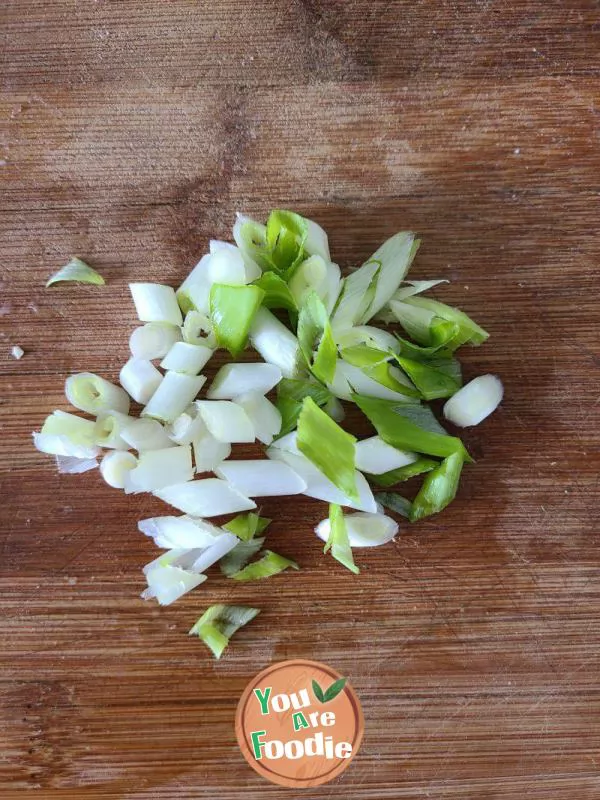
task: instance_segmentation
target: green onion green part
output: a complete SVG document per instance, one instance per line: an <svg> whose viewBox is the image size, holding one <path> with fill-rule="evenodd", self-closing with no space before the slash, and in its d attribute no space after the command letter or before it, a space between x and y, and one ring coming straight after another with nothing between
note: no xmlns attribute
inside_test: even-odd
<svg viewBox="0 0 600 800"><path fill-rule="evenodd" d="M247 285L238 286L222 284L213 284L210 293L210 302L211 318L218 344L229 351L233 357L237 357L244 349L253 320L265 296L265 292L257 286Z"/></svg>
<svg viewBox="0 0 600 800"><path fill-rule="evenodd" d="M358 574L360 571L354 562L346 525L342 509L338 504L329 504L330 533L324 548L324 553L326 553L331 549L332 556L353 573Z"/></svg>
<svg viewBox="0 0 600 800"><path fill-rule="evenodd" d="M259 614L261 610L251 607L219 604L209 607L190 630L188 634L198 636L212 652L218 660L227 646L231 637L242 627L246 625Z"/></svg>
<svg viewBox="0 0 600 800"><path fill-rule="evenodd" d="M260 560L246 566L241 570L230 575L232 579L245 582L267 578L277 574L288 568L299 569L298 565L293 561L282 556L270 550L265 550L264 554Z"/></svg>
<svg viewBox="0 0 600 800"><path fill-rule="evenodd" d="M67 264L51 276L46 283L46 289L55 283L64 282L73 282L97 285L105 285L105 280L99 273L82 260L74 256Z"/></svg>

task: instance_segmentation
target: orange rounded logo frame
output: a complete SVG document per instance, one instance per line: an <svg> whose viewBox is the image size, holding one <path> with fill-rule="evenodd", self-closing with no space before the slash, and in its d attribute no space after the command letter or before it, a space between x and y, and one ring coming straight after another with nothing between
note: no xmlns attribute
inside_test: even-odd
<svg viewBox="0 0 600 800"><path fill-rule="evenodd" d="M307 788L324 784L339 776L349 765L358 751L364 734L364 720L359 700L353 689L347 682L336 692L333 684L341 682L342 676L329 666L310 660L298 659L275 663L255 676L249 683L241 696L236 713L235 729L238 742L245 759L256 772L273 783L286 787ZM277 745L274 756L267 757L267 753L273 750L273 745ZM327 686L334 693L329 699ZM320 700L316 695L324 686ZM309 741L311 750L319 751L308 753Z"/></svg>

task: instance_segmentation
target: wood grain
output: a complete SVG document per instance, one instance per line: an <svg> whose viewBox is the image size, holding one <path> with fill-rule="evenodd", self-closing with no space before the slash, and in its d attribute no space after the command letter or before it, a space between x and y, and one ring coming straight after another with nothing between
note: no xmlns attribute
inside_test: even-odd
<svg viewBox="0 0 600 800"><path fill-rule="evenodd" d="M584 800L600 797L600 659L598 301L598 2L383 2L379 0L261 2L3 0L3 148L0 229L2 374L0 622L0 785L3 797L153 799L291 797L290 791L268 785L246 766L234 740L235 705L250 677L275 660L300 657L323 661L351 678L365 712L366 732L360 755L338 782L302 794L307 798L392 798ZM180 281L214 236L226 236L237 209L262 215L270 206L291 206L316 218L329 230L333 252L344 267L358 263L397 228L417 229L424 239L414 275L450 278L438 297L460 304L492 333L489 344L464 353L466 375L497 371L507 387L503 409L466 437L478 461L466 471L458 499L443 515L406 528L394 545L357 555L363 573L356 579L323 555L311 529L324 513L317 501L265 502L264 512L276 518L271 542L303 565L300 575L234 588L215 574L204 587L166 610L140 601L141 567L152 555L152 546L136 530L136 519L160 511L158 500L121 497L94 476L56 476L51 462L31 449L30 435L51 408L61 407L64 374L89 369L115 379L134 319L126 282L136 280ZM264 608L219 664L185 633L207 604L234 599ZM74 253L84 257L107 277L107 287L42 289L45 278ZM21 362L8 358L14 343L26 350Z"/></svg>

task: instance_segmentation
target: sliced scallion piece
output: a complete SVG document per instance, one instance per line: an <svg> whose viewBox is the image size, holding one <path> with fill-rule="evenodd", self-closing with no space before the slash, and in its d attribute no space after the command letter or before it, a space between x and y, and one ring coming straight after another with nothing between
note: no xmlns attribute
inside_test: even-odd
<svg viewBox="0 0 600 800"><path fill-rule="evenodd" d="M172 423L181 414L185 411L199 393L206 380L205 376L191 376L172 371L167 371L161 382L142 412L142 416L158 420L164 423Z"/></svg>
<svg viewBox="0 0 600 800"><path fill-rule="evenodd" d="M175 342L163 359L160 365L162 369L174 371L193 376L197 376L213 355L213 349L203 345L197 345L185 342Z"/></svg>
<svg viewBox="0 0 600 800"><path fill-rule="evenodd" d="M348 497L356 501L359 497L355 475L355 437L345 431L314 402L308 395L303 402L303 407L298 420L297 444L300 451L331 481Z"/></svg>
<svg viewBox="0 0 600 800"><path fill-rule="evenodd" d="M324 383L332 382L335 373L337 356L337 350L327 312L321 300L313 290L306 296L300 309L297 332L299 344L307 364L317 379Z"/></svg>
<svg viewBox="0 0 600 800"><path fill-rule="evenodd" d="M382 474L375 474L371 473L367 476L371 482L381 487L386 488L390 487L416 476L429 472L438 466L440 462L424 457L419 457L413 462Z"/></svg>
<svg viewBox="0 0 600 800"><path fill-rule="evenodd" d="M276 406L281 414L282 420L280 435L288 434L297 427L297 421L301 411L304 398L310 396L318 406L324 406L332 397L331 392L325 387L311 379L289 379L285 378L278 384Z"/></svg>
<svg viewBox="0 0 600 800"><path fill-rule="evenodd" d="M303 366L303 360L297 338L285 325L266 308L260 308L256 314L250 329L250 341L255 350L259 353L265 362L278 366L285 378L298 378L306 371Z"/></svg>
<svg viewBox="0 0 600 800"><path fill-rule="evenodd" d="M360 571L354 562L343 512L340 506L332 503L329 507L329 525L330 531L324 549L325 554L331 549L332 556L353 573L358 574Z"/></svg>
<svg viewBox="0 0 600 800"><path fill-rule="evenodd" d="M231 579L243 582L257 580L267 578L280 573L288 568L299 570L297 563L274 552L266 549L261 559L230 575Z"/></svg>
<svg viewBox="0 0 600 800"><path fill-rule="evenodd" d="M259 609L249 607L218 604L211 606L200 618L190 630L190 635L198 635L218 660L227 646L231 637L242 627L246 625L260 613Z"/></svg>
<svg viewBox="0 0 600 800"><path fill-rule="evenodd" d="M457 392L445 405L443 411L445 417L454 424L463 427L477 425L490 415L499 405L503 396L503 387L501 382L496 376L487 374L474 379Z"/></svg>
<svg viewBox="0 0 600 800"><path fill-rule="evenodd" d="M136 468L138 461L135 455L127 451L119 451L115 450L106 454L100 462L100 472L106 483L114 488L125 489L130 472Z"/></svg>
<svg viewBox="0 0 600 800"><path fill-rule="evenodd" d="M227 554L220 560L219 565L221 571L225 576L230 577L241 570L259 551L266 539L258 537L245 541L241 541Z"/></svg>
<svg viewBox="0 0 600 800"><path fill-rule="evenodd" d="M447 457L433 470L426 475L422 486L412 504L410 520L414 521L439 512L445 508L455 497L458 487L461 473L464 462L464 458L462 452L456 452Z"/></svg>
<svg viewBox="0 0 600 800"><path fill-rule="evenodd" d="M126 415L129 411L130 400L127 394L123 389L92 373L80 373L67 377L65 384L65 394L69 402L75 407L94 416L103 411L118 411Z"/></svg>
<svg viewBox="0 0 600 800"><path fill-rule="evenodd" d="M82 260L74 256L67 264L51 276L46 283L46 288L58 282L73 282L98 285L104 285L106 280L95 270Z"/></svg>
<svg viewBox="0 0 600 800"><path fill-rule="evenodd" d="M233 533L243 541L248 541L257 534L263 533L272 521L267 518L261 517L257 514L253 512L237 516L222 526Z"/></svg>
<svg viewBox="0 0 600 800"><path fill-rule="evenodd" d="M263 306L267 308L284 309L294 313L298 310L298 305L290 286L275 272L270 271L262 274L253 284L264 291Z"/></svg>
<svg viewBox="0 0 600 800"><path fill-rule="evenodd" d="M391 493L379 493L375 495L376 500L384 506L407 519L412 519L412 503L407 499L396 493Z"/></svg>
<svg viewBox="0 0 600 800"><path fill-rule="evenodd" d="M163 376L151 361L135 358L130 358L123 366L120 371L119 378L121 384L130 396L137 402L143 405L148 403L162 382Z"/></svg>
<svg viewBox="0 0 600 800"><path fill-rule="evenodd" d="M165 357L174 343L181 341L182 337L181 328L170 323L158 322L149 322L135 329L130 336L129 343L131 353L133 357L148 360L152 360Z"/></svg>
<svg viewBox="0 0 600 800"><path fill-rule="evenodd" d="M132 295L138 317L142 322L163 322L181 326L183 321L181 313L174 290L169 286L151 283L130 283L129 287Z"/></svg>
<svg viewBox="0 0 600 800"><path fill-rule="evenodd" d="M282 426L282 417L278 408L259 392L250 392L235 398L235 403L243 409L253 426L256 439L264 444L268 445L272 443L274 437L280 434Z"/></svg>
<svg viewBox="0 0 600 800"><path fill-rule="evenodd" d="M208 400L232 400L240 395L252 392L258 392L264 395L271 391L281 380L282 376L281 370L273 364L261 363L235 363L226 365L220 368L207 392Z"/></svg>
<svg viewBox="0 0 600 800"><path fill-rule="evenodd" d="M216 283L211 286L210 301L211 319L218 344L229 351L233 357L237 357L244 349L252 323L265 295L264 291L256 285L236 286Z"/></svg>

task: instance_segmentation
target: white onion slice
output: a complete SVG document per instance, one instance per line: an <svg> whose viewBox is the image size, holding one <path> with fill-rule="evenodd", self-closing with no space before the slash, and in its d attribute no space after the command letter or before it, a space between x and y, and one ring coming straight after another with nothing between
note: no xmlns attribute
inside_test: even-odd
<svg viewBox="0 0 600 800"><path fill-rule="evenodd" d="M254 428L256 439L267 445L271 444L274 438L281 430L282 419L280 411L265 397L257 392L252 392L234 398L234 402L243 408Z"/></svg>
<svg viewBox="0 0 600 800"><path fill-rule="evenodd" d="M255 438L255 432L251 422L243 408L230 401L214 400L197 401L196 405L209 432L217 439L222 442L235 443L253 442Z"/></svg>
<svg viewBox="0 0 600 800"><path fill-rule="evenodd" d="M127 494L153 490L192 480L194 476L192 464L191 445L186 445L156 450L146 451L139 454L138 463L135 469L130 472L125 486Z"/></svg>
<svg viewBox="0 0 600 800"><path fill-rule="evenodd" d="M477 425L490 415L499 405L503 397L503 384L495 375L487 374L474 379L464 386L445 403L443 413L446 419L460 427L465 427Z"/></svg>
<svg viewBox="0 0 600 800"><path fill-rule="evenodd" d="M199 517L209 517L255 509L257 505L251 500L240 493L224 480L215 478L209 479L196 480L167 487L154 491L155 496L187 514Z"/></svg>
<svg viewBox="0 0 600 800"><path fill-rule="evenodd" d="M195 519L183 514L183 516L166 516L143 519L138 522L138 529L147 536L153 539L157 547L167 549L181 549L204 548L210 546L223 533L222 529L202 519Z"/></svg>
<svg viewBox="0 0 600 800"><path fill-rule="evenodd" d="M164 448L175 445L159 421L148 418L139 418L133 420L121 433L122 439L130 446L139 452L149 450L155 450Z"/></svg>
<svg viewBox="0 0 600 800"><path fill-rule="evenodd" d="M92 373L79 373L67 377L65 384L65 393L68 401L77 408L85 412L96 415L102 411L112 410L127 414L130 406L130 400L127 394L123 389Z"/></svg>
<svg viewBox="0 0 600 800"><path fill-rule="evenodd" d="M175 292L172 287L151 283L130 283L129 287L133 298L138 318L144 322L165 322L178 326L182 326L183 318L176 297Z"/></svg>
<svg viewBox="0 0 600 800"><path fill-rule="evenodd" d="M170 323L156 322L149 322L135 329L130 336L129 345L133 357L148 360L163 358L167 354L174 343L181 341L182 335L180 327Z"/></svg>
<svg viewBox="0 0 600 800"><path fill-rule="evenodd" d="M418 460L418 455L412 452L400 450L386 443L378 435L357 442L355 449L356 455L355 461L357 469L370 474L377 475L405 466Z"/></svg>
<svg viewBox="0 0 600 800"><path fill-rule="evenodd" d="M163 422L173 422L192 403L207 379L203 376L189 376L177 372L169 371L165 375L160 385L142 412L142 416L150 417Z"/></svg>
<svg viewBox="0 0 600 800"><path fill-rule="evenodd" d="M246 496L251 497L292 495L304 492L308 485L288 464L263 459L259 460L236 460L223 462L215 471L218 476L228 481L233 487Z"/></svg>
<svg viewBox="0 0 600 800"><path fill-rule="evenodd" d="M394 520L384 514L376 513L363 513L359 513L344 515L350 547L369 547L382 545L392 540L398 532L399 526ZM330 533L330 521L328 517L319 523L314 530L323 541L327 541Z"/></svg>
<svg viewBox="0 0 600 800"><path fill-rule="evenodd" d="M250 392L258 392L264 395L276 386L282 378L282 373L279 367L268 363L232 363L224 366L218 371L206 394L209 399L222 400L230 400L240 395Z"/></svg>
<svg viewBox="0 0 600 800"><path fill-rule="evenodd" d="M214 351L210 348L203 345L197 345L184 342L175 342L160 364L161 368L194 376L198 375L202 369L212 356Z"/></svg>
<svg viewBox="0 0 600 800"><path fill-rule="evenodd" d="M129 474L137 465L137 457L128 451L121 451L115 450L106 454L100 463L100 472L106 483L114 488L124 489L127 483Z"/></svg>

